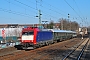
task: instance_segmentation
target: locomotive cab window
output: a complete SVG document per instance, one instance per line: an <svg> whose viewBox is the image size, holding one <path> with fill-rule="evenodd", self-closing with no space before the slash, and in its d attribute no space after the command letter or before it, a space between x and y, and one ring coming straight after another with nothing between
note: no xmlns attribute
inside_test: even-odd
<svg viewBox="0 0 90 60"><path fill-rule="evenodd" d="M32 32L28 32L28 35L34 35L34 34L33 30Z"/></svg>
<svg viewBox="0 0 90 60"><path fill-rule="evenodd" d="M30 32L23 32L22 35L34 35L34 32L32 31L28 31Z"/></svg>
<svg viewBox="0 0 90 60"><path fill-rule="evenodd" d="M29 33L27 32L23 32L22 35L27 35Z"/></svg>

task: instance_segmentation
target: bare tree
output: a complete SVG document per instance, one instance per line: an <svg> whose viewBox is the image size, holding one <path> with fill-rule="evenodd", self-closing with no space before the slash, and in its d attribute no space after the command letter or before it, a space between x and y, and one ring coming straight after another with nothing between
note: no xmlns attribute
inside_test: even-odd
<svg viewBox="0 0 90 60"><path fill-rule="evenodd" d="M71 30L78 30L79 26L80 27L78 23L75 21L73 22L71 22Z"/></svg>
<svg viewBox="0 0 90 60"><path fill-rule="evenodd" d="M60 20L59 18L60 28L60 29L65 30L77 30L79 28L79 24L75 21L74 22L70 21L67 19L65 19L61 18Z"/></svg>
<svg viewBox="0 0 90 60"><path fill-rule="evenodd" d="M53 29L54 23L54 21L52 19L48 25L48 28L51 29Z"/></svg>

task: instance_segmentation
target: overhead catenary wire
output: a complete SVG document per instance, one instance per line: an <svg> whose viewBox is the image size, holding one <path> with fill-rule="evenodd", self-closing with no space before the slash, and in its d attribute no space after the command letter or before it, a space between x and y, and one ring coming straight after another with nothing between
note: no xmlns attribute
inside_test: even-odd
<svg viewBox="0 0 90 60"><path fill-rule="evenodd" d="M21 4L33 9L36 10L36 9L28 5L17 0L13 0Z"/></svg>
<svg viewBox="0 0 90 60"><path fill-rule="evenodd" d="M36 10L39 11L37 9L28 5L17 0L13 0L23 5L28 7L29 8L34 9L32 10ZM34 17L35 17L35 16L34 15Z"/></svg>
<svg viewBox="0 0 90 60"><path fill-rule="evenodd" d="M56 13L56 14L58 14L63 17L64 16L64 17L67 17L67 13L61 10L59 8L54 7L53 5L49 4L49 3L45 2L45 5L49 5L50 7L49 8L44 6L40 6L46 9ZM65 14L63 14L61 12L59 12L60 11L64 12ZM50 7L53 7L54 9L51 9ZM37 3L40 3L38 0ZM30 1L30 0L27 1ZM73 17L70 17L73 18ZM56 9L56 10L55 10ZM58 11L57 10L58 10ZM59 18L58 19L59 19Z"/></svg>
<svg viewBox="0 0 90 60"><path fill-rule="evenodd" d="M18 12L6 9L0 8L0 11L2 11L14 14L26 17L30 18L30 15ZM32 15L31 17L33 18Z"/></svg>
<svg viewBox="0 0 90 60"><path fill-rule="evenodd" d="M46 7L45 7L41 5L41 7L45 8L51 11L61 15L66 16L66 15L59 12L50 8ZM48 5L53 7L54 8L56 7L54 7L51 5L47 3ZM38 0L37 3L40 3ZM60 9L58 9L56 8L58 10Z"/></svg>
<svg viewBox="0 0 90 60"><path fill-rule="evenodd" d="M49 10L52 10L50 9L49 9L41 5L41 3L36 0L35 0L36 2L36 10L39 10L39 7L37 7L39 2L39 6L40 6ZM42 10L41 12L44 13L41 15L49 16L50 17L51 16L52 18L56 18L58 17L53 16L50 14L49 14L46 12ZM33 3L34 5L35 3L29 0L26 1ZM36 14L37 14L37 13L36 12Z"/></svg>
<svg viewBox="0 0 90 60"><path fill-rule="evenodd" d="M58 14L63 15L63 14L60 14L60 13L49 8L49 9L46 7L44 7L41 5L39 5L43 7L44 8L45 8ZM15 0L17 2L30 8L32 7L28 5L19 1ZM33 9L38 11L38 7L36 10L33 6L32 10ZM37 1L35 1L38 3L41 3ZM50 14L47 15L52 16ZM48 13L45 13L45 10L44 13L46 14ZM30 0L29 2L31 2ZM66 15L64 15L64 16L65 16ZM59 19L59 18L58 17L58 19Z"/></svg>
<svg viewBox="0 0 90 60"><path fill-rule="evenodd" d="M76 11L66 0L64 0L73 11L77 14L80 19L81 17L82 23L84 20L82 18Z"/></svg>
<svg viewBox="0 0 90 60"><path fill-rule="evenodd" d="M26 8L16 4L7 0L3 0L11 4L21 8L32 12L34 13L36 12L29 9L26 9Z"/></svg>
<svg viewBox="0 0 90 60"><path fill-rule="evenodd" d="M81 14L85 23L88 24L87 19L84 19L85 18L79 8L75 0L72 1L74 1L79 12ZM82 20L82 22L83 22L83 21Z"/></svg>
<svg viewBox="0 0 90 60"><path fill-rule="evenodd" d="M11 2L7 0L4 1L8 1L6 2L10 3L23 9L25 9L24 7L16 5L16 4ZM25 4L25 3L20 2L19 0L19 2L15 1L18 3L28 7L29 8L30 8L30 6ZM51 15L44 12L43 12L46 17L47 15L50 16L51 16ZM30 11L30 9L26 9L26 10ZM37 9L33 8L35 9L32 10L39 10ZM51 17L56 18L54 16ZM29 2L31 2L30 0ZM35 13L34 11L33 13ZM48 19L47 17L46 19ZM33 2L32 1L32 3L33 3ZM32 8L31 7L31 9L32 9ZM34 17L35 17L35 16L34 15Z"/></svg>
<svg viewBox="0 0 90 60"><path fill-rule="evenodd" d="M19 1L15 0L13 0L23 5L33 9L38 11L38 7L36 10L35 8L28 5ZM46 12L45 14L47 14ZM49 16L50 16L50 15L49 14Z"/></svg>
<svg viewBox="0 0 90 60"><path fill-rule="evenodd" d="M13 13L13 9L11 9L11 6L10 6L12 4L24 9L25 10L25 12L27 11L28 12L28 11L31 11L33 9L33 13L37 13L39 9L39 7L38 6L40 6L41 8L45 8L46 10L49 10L55 13L55 14L62 15L62 17L64 16L64 17L67 16L67 14L63 14L60 12L61 10L58 8L46 2L45 2L45 4L49 5L49 8L48 7L46 7L45 6L41 4L41 1L44 3L44 1L43 0L35 0L35 2L32 2L31 0L27 0L25 2L19 1L19 0L12 0L22 5L17 5L17 4L15 4L14 2L12 2L10 0L4 0L7 1L9 3L9 9L6 9L6 10L12 10L12 13ZM42 18L47 18L47 19L54 18L56 19L58 18L59 19L59 17L53 16L52 13L46 11L45 10L43 11L43 10L41 11L44 16L42 16ZM28 13L26 13L24 14L24 13L20 13L20 14L17 12L19 15L23 15L24 16L25 15L25 16L31 16L32 15L33 18L33 15ZM33 4L33 3L37 5L36 7L33 7L30 5L29 4L25 3L27 1L31 2L30 4L32 3ZM78 14L79 18L81 18L82 21L84 21L83 18L76 12L76 14ZM63 13L67 13L63 11ZM36 15L34 15L34 18ZM72 8L74 7L71 6ZM37 4L35 2L37 2ZM31 8L29 9L29 8ZM27 8L26 8L27 7ZM53 9L54 8L54 9ZM31 10L30 9L31 9ZM75 10L75 9L74 9ZM60 10L60 11L59 10ZM47 17L48 16L48 17ZM61 17L61 16L60 16ZM48 18L49 17L49 18ZM86 20L87 20L87 19Z"/></svg>
<svg viewBox="0 0 90 60"><path fill-rule="evenodd" d="M39 7L39 6L43 8L45 8L45 10L49 10L56 13L57 14L61 15L64 16L62 15L66 16L63 14L59 13L59 12L52 9L44 6L39 4L41 4L41 2L36 0L35 0L36 2L36 8L38 11ZM45 18L47 16L51 17L48 19L53 18L57 19L56 18L58 17L53 16L54 15L45 11L41 10ZM35 4L35 3L30 0L27 0L27 1L32 3ZM37 8L37 6L38 6L38 7ZM47 17L47 18L48 18L49 17ZM60 18L58 18L58 19L59 19Z"/></svg>

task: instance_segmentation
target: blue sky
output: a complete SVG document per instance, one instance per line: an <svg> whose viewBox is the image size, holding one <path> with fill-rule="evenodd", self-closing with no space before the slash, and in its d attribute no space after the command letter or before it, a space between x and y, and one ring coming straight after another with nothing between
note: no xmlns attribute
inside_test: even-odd
<svg viewBox="0 0 90 60"><path fill-rule="evenodd" d="M68 14L69 12L70 16L69 20L71 21L75 21L84 26L90 26L90 16L89 18L90 14L90 0L0 0L0 24L34 24L39 23L39 19L34 16L38 15L38 10L40 9L42 14L41 19L43 21L47 21L54 20L54 22L58 22L60 18L63 18L68 19Z"/></svg>

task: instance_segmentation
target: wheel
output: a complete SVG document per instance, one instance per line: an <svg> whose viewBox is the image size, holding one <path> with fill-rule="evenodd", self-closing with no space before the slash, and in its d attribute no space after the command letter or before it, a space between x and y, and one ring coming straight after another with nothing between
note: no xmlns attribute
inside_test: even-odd
<svg viewBox="0 0 90 60"><path fill-rule="evenodd" d="M49 44L47 41L46 43L47 47Z"/></svg>

